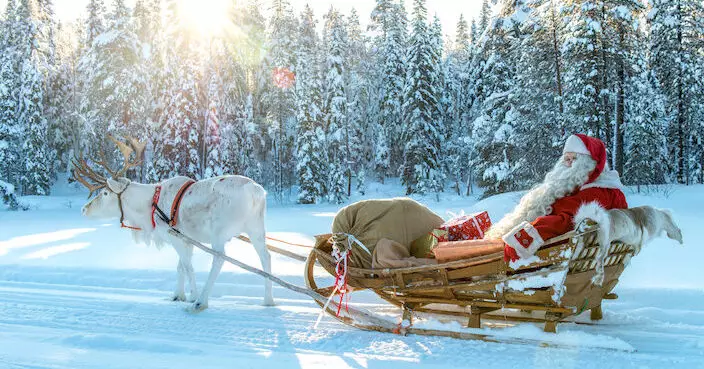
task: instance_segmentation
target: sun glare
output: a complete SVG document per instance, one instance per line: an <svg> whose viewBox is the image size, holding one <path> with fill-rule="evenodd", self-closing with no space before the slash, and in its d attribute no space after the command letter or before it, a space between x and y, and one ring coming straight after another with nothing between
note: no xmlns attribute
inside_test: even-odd
<svg viewBox="0 0 704 369"><path fill-rule="evenodd" d="M179 11L188 28L202 36L209 37L221 35L230 23L229 14L229 5L230 1L226 0L179 0Z"/></svg>

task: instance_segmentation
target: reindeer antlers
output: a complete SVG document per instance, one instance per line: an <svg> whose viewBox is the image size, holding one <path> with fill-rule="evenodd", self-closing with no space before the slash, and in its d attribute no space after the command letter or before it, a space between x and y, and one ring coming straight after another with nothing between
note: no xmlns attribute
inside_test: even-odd
<svg viewBox="0 0 704 369"><path fill-rule="evenodd" d="M107 186L107 181L104 177L93 170L82 157L80 159L74 156L72 161L73 167L73 178L89 189L90 192L88 198L92 197L93 193Z"/></svg>
<svg viewBox="0 0 704 369"><path fill-rule="evenodd" d="M141 158L146 144L139 141L131 137L126 137L129 144L123 143L108 135L108 138L116 144L124 159L124 163L122 168L116 171L112 170L107 164L104 152L100 151L101 160L92 160L97 164L101 166L115 179L123 177L128 170L142 164ZM73 177L90 190L89 198L96 191L107 186L107 179L91 168L82 156L79 158L74 156L72 163L74 167L73 172ZM134 161L130 161L130 156L134 151L135 157Z"/></svg>
<svg viewBox="0 0 704 369"><path fill-rule="evenodd" d="M100 164L115 178L123 177L128 170L141 164L142 160L141 159L146 143L142 143L131 137L126 137L130 145L119 141L109 135L108 138L116 144L124 159L124 163L122 168L116 172L114 172L104 163L105 159L102 151L101 153L103 161ZM135 161L130 161L130 155L134 152L135 154Z"/></svg>

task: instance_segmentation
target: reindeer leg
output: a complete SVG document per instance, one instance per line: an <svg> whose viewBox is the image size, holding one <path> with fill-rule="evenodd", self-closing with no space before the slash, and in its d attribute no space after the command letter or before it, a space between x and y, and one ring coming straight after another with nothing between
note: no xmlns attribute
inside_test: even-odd
<svg viewBox="0 0 704 369"><path fill-rule="evenodd" d="M271 257L269 252L267 249L264 229L263 225L254 230L249 234L252 244L257 252L261 262L263 270L267 273L271 274ZM265 288L263 306L273 306L274 302L272 292L272 281L266 278L264 281Z"/></svg>
<svg viewBox="0 0 704 369"><path fill-rule="evenodd" d="M185 273L188 278L190 288L190 292L188 301L193 302L198 298L198 292L195 275L192 263L193 250L193 246L189 245L185 245L185 251L184 255L182 259Z"/></svg>
<svg viewBox="0 0 704 369"><path fill-rule="evenodd" d="M199 298L193 303L192 310L197 312L206 309L208 306L208 299L214 284L220 272L224 262L223 258L213 256L213 259L208 279L204 286ZM223 253L225 253L225 242L221 241L216 241L211 244L211 248L216 251Z"/></svg>
<svg viewBox="0 0 704 369"><path fill-rule="evenodd" d="M184 266L184 257L185 249L183 245L177 244L173 245L174 250L178 253L179 257L177 268L177 282L176 287L173 294L171 298L172 301L186 301L185 291L184 293L186 268Z"/></svg>

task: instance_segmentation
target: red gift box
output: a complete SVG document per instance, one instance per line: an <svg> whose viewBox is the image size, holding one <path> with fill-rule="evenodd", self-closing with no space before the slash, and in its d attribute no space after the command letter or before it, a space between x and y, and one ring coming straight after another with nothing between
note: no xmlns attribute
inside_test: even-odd
<svg viewBox="0 0 704 369"><path fill-rule="evenodd" d="M448 232L446 236L439 240L439 242L483 239L485 233L491 226L491 221L487 212L483 210L483 212L457 217L450 220L437 227Z"/></svg>

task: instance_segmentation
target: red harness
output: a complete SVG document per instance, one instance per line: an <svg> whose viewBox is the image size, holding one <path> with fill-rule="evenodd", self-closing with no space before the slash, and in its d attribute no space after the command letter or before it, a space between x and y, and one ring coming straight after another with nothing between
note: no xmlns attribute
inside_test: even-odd
<svg viewBox="0 0 704 369"><path fill-rule="evenodd" d="M156 186L152 201L151 219L152 227L155 228L156 226L155 213L165 222L170 226L173 227L177 225L179 206L180 208L180 203L187 189L197 181L190 180L181 186L175 197L171 207L170 218L158 207L162 186L158 185ZM121 227L136 230L142 230L141 228L129 226L124 224L124 219L121 219Z"/></svg>

